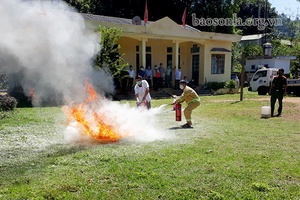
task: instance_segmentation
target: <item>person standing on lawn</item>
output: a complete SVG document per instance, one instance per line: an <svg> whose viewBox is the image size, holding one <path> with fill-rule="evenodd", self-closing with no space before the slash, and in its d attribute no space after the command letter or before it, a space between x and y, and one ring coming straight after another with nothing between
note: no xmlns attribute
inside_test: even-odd
<svg viewBox="0 0 300 200"><path fill-rule="evenodd" d="M270 100L271 106L271 117L274 117L274 113L275 105L277 98L279 104L277 117L281 117L282 111L282 104L283 96L287 95L286 94L287 88L287 80L285 76L283 75L284 73L284 69L282 68L278 70L278 76L274 77L270 88L269 93L271 96Z"/></svg>
<svg viewBox="0 0 300 200"><path fill-rule="evenodd" d="M134 88L136 100L137 107L144 104L145 103L147 107L147 109L150 109L151 107L151 99L149 85L147 81L143 79L139 74L136 78L136 84Z"/></svg>
<svg viewBox="0 0 300 200"><path fill-rule="evenodd" d="M181 103L185 101L188 105L187 106L184 110L184 115L186 120L186 124L185 124L180 127L185 128L191 128L192 126L192 119L191 117L192 111L200 105L200 99L198 95L195 90L194 91L191 87L187 86L187 84L185 80L181 80L179 83L179 87L183 90L183 92L179 98L175 100L175 101L173 104Z"/></svg>

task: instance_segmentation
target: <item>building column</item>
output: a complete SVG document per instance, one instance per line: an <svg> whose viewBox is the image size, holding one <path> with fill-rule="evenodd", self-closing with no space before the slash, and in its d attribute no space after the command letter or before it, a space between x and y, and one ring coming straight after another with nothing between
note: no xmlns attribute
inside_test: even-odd
<svg viewBox="0 0 300 200"><path fill-rule="evenodd" d="M181 42L175 41L175 52L174 50L175 54L175 65L177 70L179 66L179 58L178 60L179 54L179 43Z"/></svg>
<svg viewBox="0 0 300 200"><path fill-rule="evenodd" d="M146 70L146 42L149 40L146 38L142 38L142 51L141 49L142 57L142 67L143 65Z"/></svg>
<svg viewBox="0 0 300 200"><path fill-rule="evenodd" d="M175 56L174 61L175 62L173 66L172 66L174 70L173 70L172 71L172 86L175 87L175 77L176 69L177 71L180 63L179 62L178 56L179 58L179 46L180 42L175 40L175 41L173 40L175 50L173 51L174 53L173 55ZM174 65L176 68L174 69Z"/></svg>

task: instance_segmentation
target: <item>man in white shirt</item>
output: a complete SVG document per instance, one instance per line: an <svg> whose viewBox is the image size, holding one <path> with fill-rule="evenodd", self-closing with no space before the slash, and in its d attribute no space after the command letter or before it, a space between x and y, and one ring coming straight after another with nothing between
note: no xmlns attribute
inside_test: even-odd
<svg viewBox="0 0 300 200"><path fill-rule="evenodd" d="M134 88L137 106L138 106L146 105L148 110L149 109L151 108L151 99L149 85L147 81L142 79L142 77L141 76L137 76L136 79L136 84Z"/></svg>

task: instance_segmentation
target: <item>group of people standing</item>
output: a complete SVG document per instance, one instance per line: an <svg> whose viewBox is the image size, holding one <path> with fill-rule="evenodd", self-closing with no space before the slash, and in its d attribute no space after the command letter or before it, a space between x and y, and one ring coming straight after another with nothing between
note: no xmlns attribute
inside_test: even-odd
<svg viewBox="0 0 300 200"><path fill-rule="evenodd" d="M120 79L115 80L116 91L117 90L119 90L122 94L126 94L129 92L133 91L134 85L134 80L136 76L141 76L144 81L145 79L148 83L150 88L156 91L161 88L170 88L174 87L174 89L179 89L179 83L181 79L182 75L181 69L179 66L176 70L176 67L172 68L172 66L168 66L165 68L161 62L159 65L155 65L153 69L149 66L146 69L142 66L140 66L136 73L132 65L129 66L129 69L124 68L121 72L120 75ZM173 74L174 76L175 84L172 84ZM186 76L183 78L186 79Z"/></svg>
<svg viewBox="0 0 300 200"><path fill-rule="evenodd" d="M168 66L164 68L162 63L160 63L159 66L155 65L153 71L149 65L145 70L143 66L140 67L137 73L137 74L147 81L150 87L154 89L154 91L156 91L160 88L172 88L172 76L174 69L175 71L175 88L179 90L179 84L178 84L181 79L181 71L180 66L176 71L174 67L172 70L172 66Z"/></svg>

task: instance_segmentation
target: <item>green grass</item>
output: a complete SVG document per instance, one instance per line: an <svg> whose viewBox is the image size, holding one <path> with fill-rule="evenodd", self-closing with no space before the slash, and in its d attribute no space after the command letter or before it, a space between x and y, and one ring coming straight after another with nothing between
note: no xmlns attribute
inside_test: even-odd
<svg viewBox="0 0 300 200"><path fill-rule="evenodd" d="M0 199L300 199L300 131L299 118L300 108L299 103L284 102L283 118L260 119L260 107L269 104L268 100L253 93L244 92L244 100L240 102L238 94L232 95L208 96L201 97L202 105L193 112L194 129L172 129L177 123L170 105L165 107L166 112L157 115L162 123L157 127L166 127L162 130L173 135L172 139L145 143L124 141L108 144L65 144L63 137L64 123L64 115L60 108L55 107L43 108L18 108L9 116L0 120L0 139L1 143L0 172ZM171 103L172 99L152 100L152 108L164 104ZM134 102L130 100L129 105L134 106ZM286 97L296 99L298 97Z"/></svg>

